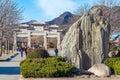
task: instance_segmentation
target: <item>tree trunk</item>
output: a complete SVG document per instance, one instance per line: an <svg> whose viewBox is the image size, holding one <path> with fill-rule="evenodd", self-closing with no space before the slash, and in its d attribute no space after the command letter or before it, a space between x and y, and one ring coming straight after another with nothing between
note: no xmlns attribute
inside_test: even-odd
<svg viewBox="0 0 120 80"><path fill-rule="evenodd" d="M2 49L1 51L2 44L2 40L0 38L0 56L2 56Z"/></svg>
<svg viewBox="0 0 120 80"><path fill-rule="evenodd" d="M9 43L9 39L8 42L8 53L10 53Z"/></svg>
<svg viewBox="0 0 120 80"><path fill-rule="evenodd" d="M0 34L0 56L2 56L2 48L1 50L2 46L2 41L3 35L3 31L1 29Z"/></svg>

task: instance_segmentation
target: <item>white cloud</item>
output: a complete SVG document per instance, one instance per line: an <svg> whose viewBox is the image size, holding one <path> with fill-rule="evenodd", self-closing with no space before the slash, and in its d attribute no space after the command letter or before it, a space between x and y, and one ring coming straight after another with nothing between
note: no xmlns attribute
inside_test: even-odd
<svg viewBox="0 0 120 80"><path fill-rule="evenodd" d="M37 4L39 8L43 11L46 16L46 17L50 17L53 18L59 15L65 11L73 11L78 7L77 3L72 0L37 0Z"/></svg>

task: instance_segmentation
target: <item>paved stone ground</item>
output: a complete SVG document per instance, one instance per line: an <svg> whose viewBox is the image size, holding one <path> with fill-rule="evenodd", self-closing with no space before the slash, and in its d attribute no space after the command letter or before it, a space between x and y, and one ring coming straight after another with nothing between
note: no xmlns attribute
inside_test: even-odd
<svg viewBox="0 0 120 80"><path fill-rule="evenodd" d="M51 56L55 56L55 54L54 49L49 49L47 50L50 55ZM60 56L61 55L59 51L58 52L58 56Z"/></svg>
<svg viewBox="0 0 120 80"><path fill-rule="evenodd" d="M19 52L18 52L12 56L10 54L9 58L3 59L0 60L0 80L18 80L20 75L20 66L19 68L20 61L25 59L25 54L24 57L21 58L21 56ZM7 57L8 57L8 56L7 55Z"/></svg>
<svg viewBox="0 0 120 80"><path fill-rule="evenodd" d="M9 57L15 54L16 53L12 53L6 54L7 53L2 53L2 55L0 57L0 61L5 60Z"/></svg>
<svg viewBox="0 0 120 80"><path fill-rule="evenodd" d="M120 77L115 77L103 78L83 78L79 77L71 78L64 78L66 77L62 78L35 78L37 79L31 78L26 79L21 77L20 76L19 80L120 80Z"/></svg>

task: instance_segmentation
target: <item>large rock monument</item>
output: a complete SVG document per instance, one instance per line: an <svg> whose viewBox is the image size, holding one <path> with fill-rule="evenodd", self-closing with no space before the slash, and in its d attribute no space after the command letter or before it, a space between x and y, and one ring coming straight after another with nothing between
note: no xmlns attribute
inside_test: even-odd
<svg viewBox="0 0 120 80"><path fill-rule="evenodd" d="M66 60L74 65L75 67L80 68L87 69L91 67L93 65L97 63L101 63L104 62L104 61L108 55L108 45L109 41L110 27L108 19L107 19L103 16L102 9L101 11L100 7L93 7L86 13L76 22L70 27L68 31L64 37L62 42L61 45L61 53L63 57L65 57Z"/></svg>

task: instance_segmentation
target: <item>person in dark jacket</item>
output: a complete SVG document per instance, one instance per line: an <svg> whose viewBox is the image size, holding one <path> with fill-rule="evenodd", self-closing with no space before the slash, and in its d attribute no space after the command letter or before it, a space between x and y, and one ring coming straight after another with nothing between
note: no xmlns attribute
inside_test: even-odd
<svg viewBox="0 0 120 80"><path fill-rule="evenodd" d="M58 56L58 49L56 47L54 51L56 56Z"/></svg>

